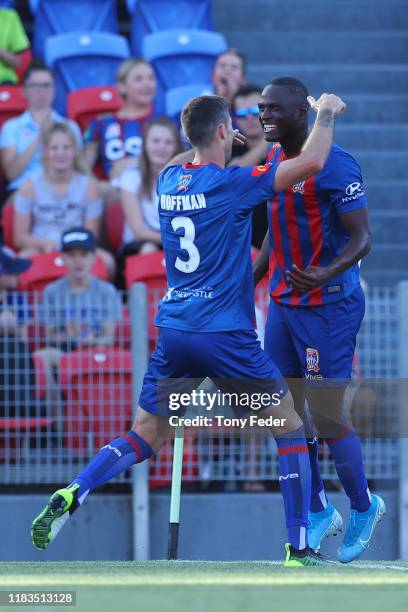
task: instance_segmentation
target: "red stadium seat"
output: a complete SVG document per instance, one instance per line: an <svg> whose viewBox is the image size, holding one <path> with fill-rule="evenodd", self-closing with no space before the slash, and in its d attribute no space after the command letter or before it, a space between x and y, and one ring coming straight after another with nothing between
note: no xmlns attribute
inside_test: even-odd
<svg viewBox="0 0 408 612"><path fill-rule="evenodd" d="M23 79L25 73L28 67L32 60L32 53L31 49L26 49L19 54L20 60L20 64L18 68L16 69L16 73L18 78L18 82L21 83Z"/></svg>
<svg viewBox="0 0 408 612"><path fill-rule="evenodd" d="M134 283L141 282L145 283L147 287L148 313L149 341L150 348L154 349L157 338L157 329L154 324L158 303L163 296L167 288L164 253L160 251L155 253L143 255L134 255L126 258L125 272L126 286L128 291Z"/></svg>
<svg viewBox="0 0 408 612"><path fill-rule="evenodd" d="M0 128L7 120L19 115L25 111L27 107L27 102L23 94L23 88L16 85L2 85L0 88Z"/></svg>
<svg viewBox="0 0 408 612"><path fill-rule="evenodd" d="M65 446L76 454L83 456L92 455L96 449L107 443L113 438L128 430L131 423L132 411L132 360L130 351L112 348L92 349L69 353L62 356L59 368L61 385L66 401Z"/></svg>
<svg viewBox="0 0 408 612"><path fill-rule="evenodd" d="M19 276L19 290L24 291L42 291L46 285L55 280L66 275L67 272L60 252L51 252L36 255L32 257L32 264L28 270ZM108 280L109 276L104 262L98 258L95 262L94 266L92 270L93 275L103 280Z"/></svg>
<svg viewBox="0 0 408 612"><path fill-rule="evenodd" d="M45 434L54 421L48 417L22 417L8 418L0 417L0 461L5 461L8 463L14 462L18 463L29 458L30 450L30 443L31 439L38 440L41 435Z"/></svg>
<svg viewBox="0 0 408 612"><path fill-rule="evenodd" d="M122 243L124 223L125 220L122 206L120 202L116 202L109 205L108 206L105 213L106 219L106 231L108 244L116 254L119 250Z"/></svg>
<svg viewBox="0 0 408 612"><path fill-rule="evenodd" d="M85 88L70 92L68 95L67 107L68 117L78 123L83 132L91 120L96 116L102 113L115 113L122 107L123 102L117 91L116 86L96 86L94 87Z"/></svg>
<svg viewBox="0 0 408 612"><path fill-rule="evenodd" d="M14 211L14 207L12 202L8 202L2 209L2 220L3 240L5 245L15 250L16 250L13 240Z"/></svg>

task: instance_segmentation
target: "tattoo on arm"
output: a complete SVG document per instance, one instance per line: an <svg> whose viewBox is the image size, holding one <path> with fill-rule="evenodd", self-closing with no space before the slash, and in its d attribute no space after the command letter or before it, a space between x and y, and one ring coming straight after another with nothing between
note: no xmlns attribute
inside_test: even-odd
<svg viewBox="0 0 408 612"><path fill-rule="evenodd" d="M322 126L324 127L328 127L333 128L334 124L334 115L332 111L328 110L323 110L319 112L317 119L317 124Z"/></svg>

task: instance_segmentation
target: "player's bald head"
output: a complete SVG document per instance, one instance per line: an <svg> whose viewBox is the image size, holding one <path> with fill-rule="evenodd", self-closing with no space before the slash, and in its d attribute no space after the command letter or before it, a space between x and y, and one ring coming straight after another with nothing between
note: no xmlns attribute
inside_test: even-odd
<svg viewBox="0 0 408 612"><path fill-rule="evenodd" d="M213 141L217 127L221 124L228 126L230 121L230 103L224 98L219 96L209 95L195 97L184 106L181 117L181 121L185 134L192 146L199 148L209 147Z"/></svg>

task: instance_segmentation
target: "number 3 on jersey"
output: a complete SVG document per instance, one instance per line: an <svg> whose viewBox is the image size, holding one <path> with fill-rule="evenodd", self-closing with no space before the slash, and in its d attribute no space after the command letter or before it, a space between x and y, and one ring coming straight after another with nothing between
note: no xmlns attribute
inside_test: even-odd
<svg viewBox="0 0 408 612"><path fill-rule="evenodd" d="M184 236L178 236L180 241L180 248L188 252L188 260L181 259L177 256L175 263L175 268L184 273L192 273L197 269L200 263L200 254L194 243L195 235L195 227L193 221L188 217L179 216L174 218L171 223L174 231L176 232L180 228L184 229Z"/></svg>

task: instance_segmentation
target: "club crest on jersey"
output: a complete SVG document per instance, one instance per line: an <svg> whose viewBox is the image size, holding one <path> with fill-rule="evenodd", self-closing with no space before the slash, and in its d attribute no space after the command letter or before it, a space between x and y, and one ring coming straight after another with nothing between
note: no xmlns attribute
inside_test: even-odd
<svg viewBox="0 0 408 612"><path fill-rule="evenodd" d="M252 176L260 176L270 171L271 165L269 164L265 164L267 165L262 165L254 166L252 170Z"/></svg>
<svg viewBox="0 0 408 612"><path fill-rule="evenodd" d="M299 193L303 195L304 193L305 185L305 181L300 181L292 186L292 189L293 193Z"/></svg>
<svg viewBox="0 0 408 612"><path fill-rule="evenodd" d="M319 352L317 349L311 348L306 348L306 359L307 369L309 372L312 371L318 372L320 368L319 365Z"/></svg>
<svg viewBox="0 0 408 612"><path fill-rule="evenodd" d="M183 191L187 190L192 178L191 174L187 175L184 175L179 178L177 185L177 191Z"/></svg>

